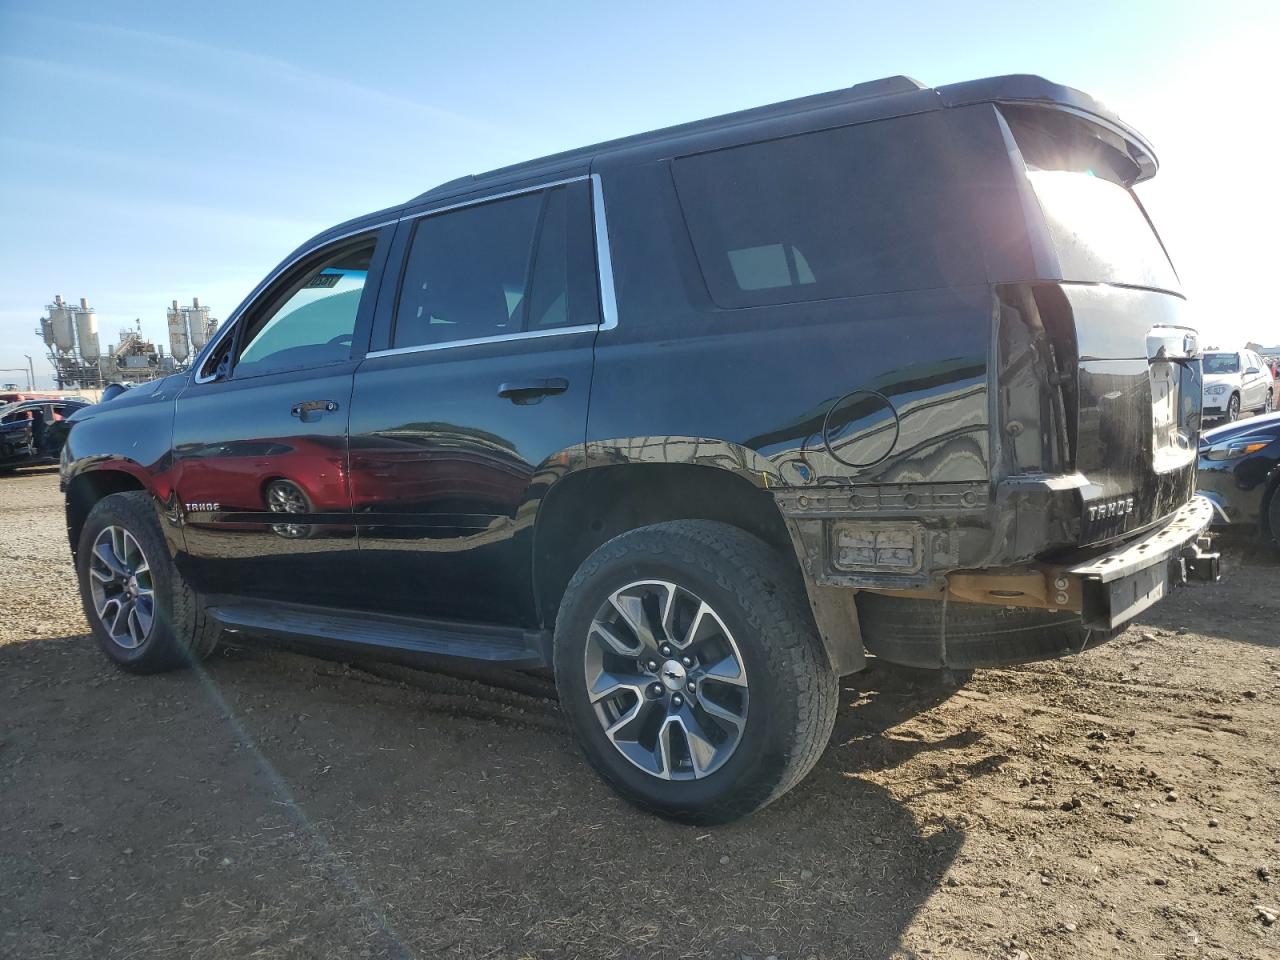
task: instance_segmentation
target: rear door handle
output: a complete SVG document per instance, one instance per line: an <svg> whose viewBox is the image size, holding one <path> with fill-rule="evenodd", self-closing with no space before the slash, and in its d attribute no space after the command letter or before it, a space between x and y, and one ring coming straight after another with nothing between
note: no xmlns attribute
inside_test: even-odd
<svg viewBox="0 0 1280 960"><path fill-rule="evenodd" d="M313 400L293 404L291 408L291 415L299 418L304 422L313 422L327 413L337 412L339 405L336 401Z"/></svg>
<svg viewBox="0 0 1280 960"><path fill-rule="evenodd" d="M526 405L540 402L543 397L562 393L566 391L569 385L568 380L562 377L507 382L501 383L497 396L509 399L515 404Z"/></svg>

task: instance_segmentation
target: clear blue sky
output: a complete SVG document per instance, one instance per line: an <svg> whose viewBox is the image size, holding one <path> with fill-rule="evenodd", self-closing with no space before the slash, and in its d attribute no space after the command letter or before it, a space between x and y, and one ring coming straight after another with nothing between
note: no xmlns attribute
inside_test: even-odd
<svg viewBox="0 0 1280 960"><path fill-rule="evenodd" d="M901 72L932 85L1010 72L1033 72L1083 89L1115 107L1154 141L1164 168L1143 192L1211 339L1280 341L1280 323L1268 282L1276 271L1277 145L1272 69L1280 42L1280 5L1259 3L1020 2L808 3L476 3L98 2L0 2L0 368L23 366L28 352L47 383L43 345L31 331L52 295L87 296L98 311L104 344L137 316L150 337L163 340L165 304L198 295L222 318L280 258L308 236L338 221L403 200L445 179L591 142Z"/></svg>

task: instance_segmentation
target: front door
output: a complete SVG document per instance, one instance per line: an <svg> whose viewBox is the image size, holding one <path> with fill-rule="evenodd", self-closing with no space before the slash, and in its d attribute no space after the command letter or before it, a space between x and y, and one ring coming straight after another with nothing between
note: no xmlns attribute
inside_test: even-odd
<svg viewBox="0 0 1280 960"><path fill-rule="evenodd" d="M354 371L364 352L380 271L374 268L391 238L390 229L349 239L309 256L258 297L204 362L177 400L174 431L175 487L184 524L185 554L179 560L187 579L201 592L326 605L341 605L358 589L352 576L358 557L347 468L347 429Z"/></svg>
<svg viewBox="0 0 1280 960"><path fill-rule="evenodd" d="M402 283L389 275L380 302L393 305L382 349L373 351L356 372L351 418L351 483L368 593L363 601L375 609L445 619L534 626L531 568L533 518L538 499L584 440L594 341L600 317L589 180L584 179L421 216L398 240L405 245Z"/></svg>

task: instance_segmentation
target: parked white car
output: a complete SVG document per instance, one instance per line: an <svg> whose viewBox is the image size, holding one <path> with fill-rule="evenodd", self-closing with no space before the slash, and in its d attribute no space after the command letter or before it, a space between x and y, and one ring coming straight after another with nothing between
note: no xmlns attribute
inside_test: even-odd
<svg viewBox="0 0 1280 960"><path fill-rule="evenodd" d="M1248 350L1230 352L1212 352L1203 355L1203 418L1208 419L1223 418L1230 422L1239 419L1242 411L1266 412L1274 408L1274 383L1269 368L1255 352Z"/></svg>

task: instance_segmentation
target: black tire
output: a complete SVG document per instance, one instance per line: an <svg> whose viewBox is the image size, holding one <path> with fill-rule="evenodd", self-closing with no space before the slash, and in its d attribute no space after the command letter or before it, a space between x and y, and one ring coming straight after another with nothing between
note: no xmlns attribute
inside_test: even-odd
<svg viewBox="0 0 1280 960"><path fill-rule="evenodd" d="M862 591L856 597L863 642L868 651L890 662L910 667L965 669L1001 666L1051 659L1081 652L1112 638L1119 631L1090 631L1082 625L1080 614L949 601L945 606L945 634L943 602L902 598Z"/></svg>
<svg viewBox="0 0 1280 960"><path fill-rule="evenodd" d="M174 565L157 519L150 495L143 492L125 492L104 497L90 511L80 535L76 559L76 567L82 604L93 634L103 652L121 668L137 673L155 673L190 665L209 656L217 646L222 629L207 613L200 598L185 582ZM151 570L155 613L149 633L137 647L128 650L113 639L97 614L90 584L89 566L93 547L100 533L107 527L123 528L133 537L144 554Z"/></svg>
<svg viewBox="0 0 1280 960"><path fill-rule="evenodd" d="M1264 529L1269 538L1272 545L1276 550L1280 552L1280 482L1273 487L1269 498L1268 505L1264 517Z"/></svg>
<svg viewBox="0 0 1280 960"><path fill-rule="evenodd" d="M798 572L763 542L730 525L687 519L630 530L602 545L581 565L566 590L556 622L554 664L560 702L591 765L614 790L642 809L684 823L709 824L728 822L758 810L797 784L818 761L834 727L839 683L822 649ZM667 580L693 592L712 606L735 639L749 685L750 705L737 746L723 765L699 779L662 780L630 763L606 735L587 693L584 654L593 617L614 591L647 577Z"/></svg>
<svg viewBox="0 0 1280 960"><path fill-rule="evenodd" d="M1225 414L1225 421L1229 423L1239 420L1241 411L1241 399L1239 394L1233 393L1229 399Z"/></svg>

